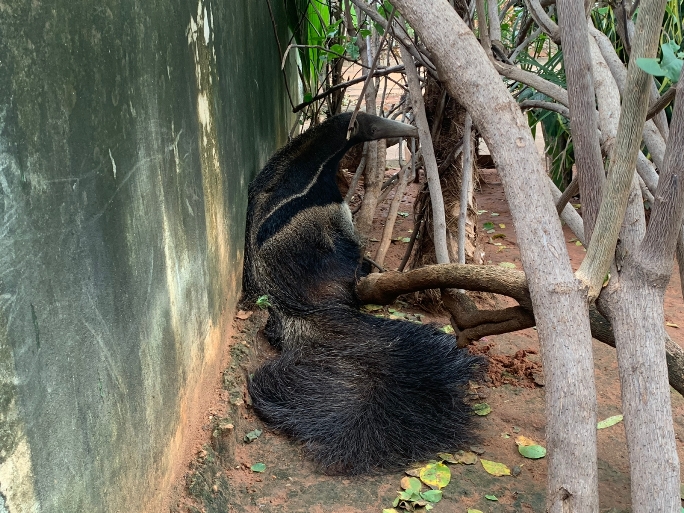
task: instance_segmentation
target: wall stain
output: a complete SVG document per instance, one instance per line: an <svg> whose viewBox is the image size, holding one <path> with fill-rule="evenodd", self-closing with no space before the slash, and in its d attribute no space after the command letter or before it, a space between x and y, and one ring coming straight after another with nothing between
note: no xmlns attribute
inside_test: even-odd
<svg viewBox="0 0 684 513"><path fill-rule="evenodd" d="M38 319L34 305L30 303L31 312L31 316L34 329L37 348L40 348L40 331L38 323Z"/></svg>

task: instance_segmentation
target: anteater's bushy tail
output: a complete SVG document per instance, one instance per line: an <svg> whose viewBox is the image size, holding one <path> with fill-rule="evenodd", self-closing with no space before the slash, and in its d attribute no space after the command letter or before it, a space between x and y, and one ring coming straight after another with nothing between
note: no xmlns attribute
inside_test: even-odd
<svg viewBox="0 0 684 513"><path fill-rule="evenodd" d="M285 351L258 369L248 385L255 411L270 427L302 441L323 472L330 473L355 474L398 469L415 461L433 458L437 452L449 452L472 441L472 410L464 401L468 380L481 378L485 368L484 359L456 348L454 337L443 333L435 327L385 319L364 314L344 306L309 318L309 330L321 331L316 343Z"/></svg>

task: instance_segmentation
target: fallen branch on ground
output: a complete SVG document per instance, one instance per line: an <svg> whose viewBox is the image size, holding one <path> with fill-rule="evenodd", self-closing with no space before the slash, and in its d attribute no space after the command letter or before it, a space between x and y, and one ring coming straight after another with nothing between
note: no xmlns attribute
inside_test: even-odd
<svg viewBox="0 0 684 513"><path fill-rule="evenodd" d="M525 274L520 270L491 265L453 264L436 264L405 272L390 271L372 274L363 278L357 283L356 292L361 302L384 305L391 304L399 295L430 289L442 289L442 302L451 315L451 321L458 338L458 345L462 347L485 336L506 333L532 327L535 323ZM672 387L684 396L684 350L667 336L666 343L669 383ZM450 289L461 289L494 293L511 297L518 302L520 306L494 310L480 310L467 295ZM615 348L615 338L610 324L592 304L589 313L592 337Z"/></svg>

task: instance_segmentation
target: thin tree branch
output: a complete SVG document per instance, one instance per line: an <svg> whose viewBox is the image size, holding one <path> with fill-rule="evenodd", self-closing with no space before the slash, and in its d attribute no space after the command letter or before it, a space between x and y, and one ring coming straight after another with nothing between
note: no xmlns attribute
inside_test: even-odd
<svg viewBox="0 0 684 513"><path fill-rule="evenodd" d="M363 75L363 76L341 83L335 85L311 98L310 100L303 102L292 108L294 114L311 104L326 97L336 91L364 81L367 79L367 75ZM373 72L373 77L378 77L400 72L404 71L404 66L402 65L387 68L377 69Z"/></svg>
<svg viewBox="0 0 684 513"><path fill-rule="evenodd" d="M579 182L576 176L568 185L559 198L556 202L556 208L559 214L560 215L565 208L571 198L576 195L579 191Z"/></svg>
<svg viewBox="0 0 684 513"><path fill-rule="evenodd" d="M600 205L605 177L603 162L597 128L598 124L594 86L589 47L589 39L584 4L575 0L557 0L556 5L562 29L563 60L566 73L567 90L570 102L570 121L579 186L582 199L582 213L586 238L591 240L591 236ZM538 0L526 0L532 4Z"/></svg>
<svg viewBox="0 0 684 513"><path fill-rule="evenodd" d="M476 0L476 5L478 21L478 33L481 44L490 60L493 60L493 57L489 32L486 21L486 9L485 0Z"/></svg>
<svg viewBox="0 0 684 513"><path fill-rule="evenodd" d="M569 228L582 245L586 247L587 242L584 233L583 219L571 205L566 204L560 215L561 219ZM548 179L549 188L556 204L558 203L562 194L549 176Z"/></svg>
<svg viewBox="0 0 684 513"><path fill-rule="evenodd" d="M664 167L660 174L658 186L654 195L655 199L648 228L636 258L643 264L659 264L664 267L658 269L648 268L648 272L653 274L660 273L669 279L672 259L677 241L677 233L681 229L684 212L684 86L681 80L676 88L676 99L672 114L671 135L667 149Z"/></svg>
<svg viewBox="0 0 684 513"><path fill-rule="evenodd" d="M628 68L626 89L632 93L623 98L623 105L618 127L615 148L610 164L605 192L592 238L598 238L599 242L590 243L585 258L576 274L589 290L588 294L591 301L597 297L614 256L615 248L624 216L643 131L644 124L648 108L650 77L636 65L636 57L655 57L657 51L660 32L660 26L665 10L665 3L661 0L644 0L639 12L639 26L631 54L631 64Z"/></svg>
<svg viewBox="0 0 684 513"><path fill-rule="evenodd" d="M410 258L416 240L420 235L425 225L424 220L425 211L426 207L424 206L420 213L416 216L412 233L403 258L398 269L399 272L403 272Z"/></svg>
<svg viewBox="0 0 684 513"><path fill-rule="evenodd" d="M406 188L409 174L408 169L404 168L401 172L399 179L399 183L393 199L390 205L384 227L381 239L375 258L380 265L383 265L385 257L390 245L394 227L395 226L400 202L404 195Z"/></svg>
<svg viewBox="0 0 684 513"><path fill-rule="evenodd" d="M555 112L563 116L568 119L570 119L570 113L569 109L565 106L561 105L557 103L549 102L538 100L525 100L519 104L522 110L531 109L543 109Z"/></svg>
<svg viewBox="0 0 684 513"><path fill-rule="evenodd" d="M373 74L376 68L382 48L390 31L385 31L379 44L372 61L369 72L368 72L353 113L349 123L347 136L348 140L353 129L356 118L360 109L361 101L364 97L368 88L369 84L373 79ZM388 26L391 26L395 14L396 8L393 7L388 20Z"/></svg>
<svg viewBox="0 0 684 513"><path fill-rule="evenodd" d="M510 54L509 59L514 62L516 61L517 57L522 51L527 49L529 45L532 41L536 40L543 31L539 26L532 34L515 48L513 52Z"/></svg>
<svg viewBox="0 0 684 513"><path fill-rule="evenodd" d="M427 178L430 190L430 195L432 204L433 224L434 233L433 237L437 263L449 263L449 258L446 234L445 212L441 187L435 155L424 106L423 99L417 72L411 56L403 45L401 48L403 61L406 68L406 76L410 92L416 124L419 130L419 135Z"/></svg>
<svg viewBox="0 0 684 513"><path fill-rule="evenodd" d="M559 86L533 73L521 69L516 66L503 63L495 60L493 64L499 74L508 78L527 85L546 95L565 106L569 106L568 94L566 90Z"/></svg>
<svg viewBox="0 0 684 513"><path fill-rule="evenodd" d="M650 106L647 115L646 119L649 120L651 119L664 109L674 100L677 89L676 87L672 86L661 96L654 102Z"/></svg>
<svg viewBox="0 0 684 513"><path fill-rule="evenodd" d="M500 19L498 11L498 4L497 0L487 0L487 5L489 17L489 35L490 41L501 41L501 28Z"/></svg>
<svg viewBox="0 0 684 513"><path fill-rule="evenodd" d="M278 35L276 22L274 17L272 8L270 0L267 0L267 3L271 20L276 43L278 48L279 57L281 52L281 47L279 37ZM281 67L281 71L283 75L283 79L290 104L294 107L294 105L287 78L284 68L284 64ZM284 63L284 57L282 62Z"/></svg>
<svg viewBox="0 0 684 513"><path fill-rule="evenodd" d="M422 53L413 43L410 38L403 34L399 34L394 30L394 36L409 52L416 60L418 62L425 66L428 71L437 78L436 69L429 54ZM354 4L375 22L382 26L386 32L390 30L386 19L375 10L369 6L362 0L351 0Z"/></svg>
<svg viewBox="0 0 684 513"><path fill-rule="evenodd" d="M369 143L365 142L363 146L362 155L361 159L352 179L351 183L344 200L348 204L354 195L359 182L361 176L365 168L369 150Z"/></svg>
<svg viewBox="0 0 684 513"><path fill-rule="evenodd" d="M473 163L471 145L472 118L470 114L466 112L463 136L463 159L462 180L460 198L458 225L458 262L465 264L465 235L466 221L468 209L468 203L472 183ZM493 2L493 0L488 1Z"/></svg>
<svg viewBox="0 0 684 513"><path fill-rule="evenodd" d="M538 0L524 0L528 8L528 11L539 27L543 29L556 44L561 44L561 34L558 26L549 16L540 4Z"/></svg>

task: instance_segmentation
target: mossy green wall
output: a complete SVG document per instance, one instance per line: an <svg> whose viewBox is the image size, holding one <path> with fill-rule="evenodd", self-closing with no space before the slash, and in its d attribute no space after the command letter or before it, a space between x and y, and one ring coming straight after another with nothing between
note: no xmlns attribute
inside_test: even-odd
<svg viewBox="0 0 684 513"><path fill-rule="evenodd" d="M290 117L267 0L152 0L3 0L0 4L0 424L0 512L120 512L159 511L181 449L184 423L199 384L227 343L223 334L239 293L247 183L286 136ZM284 19L283 0L272 0L275 18Z"/></svg>

